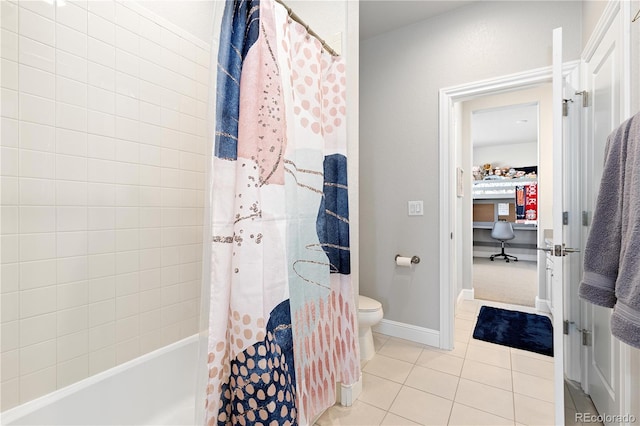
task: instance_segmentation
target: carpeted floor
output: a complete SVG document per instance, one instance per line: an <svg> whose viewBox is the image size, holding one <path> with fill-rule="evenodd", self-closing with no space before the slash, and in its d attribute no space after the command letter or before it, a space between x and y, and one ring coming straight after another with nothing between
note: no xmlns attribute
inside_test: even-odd
<svg viewBox="0 0 640 426"><path fill-rule="evenodd" d="M473 257L473 279L474 295L476 299L496 301L511 304L534 307L537 294L537 262L525 261L512 262L507 263L497 259L493 262L486 258Z"/></svg>

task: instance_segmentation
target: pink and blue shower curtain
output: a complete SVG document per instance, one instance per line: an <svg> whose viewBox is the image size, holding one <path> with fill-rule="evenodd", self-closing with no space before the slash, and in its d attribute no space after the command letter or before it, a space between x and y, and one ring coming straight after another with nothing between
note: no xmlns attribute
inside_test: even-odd
<svg viewBox="0 0 640 426"><path fill-rule="evenodd" d="M343 59L326 53L317 39L309 36L304 27L290 19L284 7L271 0L227 1L222 24L218 61L215 141L212 164L211 223L211 293L209 323L206 424L231 425L240 424L307 425L336 401L336 381L350 386L360 378L356 311L350 274L349 224L347 186L345 67Z"/></svg>

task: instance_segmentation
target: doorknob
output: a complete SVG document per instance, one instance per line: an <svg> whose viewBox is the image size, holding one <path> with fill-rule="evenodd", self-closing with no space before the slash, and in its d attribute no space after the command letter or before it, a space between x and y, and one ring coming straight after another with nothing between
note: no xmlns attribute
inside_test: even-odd
<svg viewBox="0 0 640 426"><path fill-rule="evenodd" d="M563 243L562 247L561 245L556 245L552 247L536 247L537 250L539 250L547 252L551 252L555 257L565 256L570 253L576 253L580 252L580 250L575 248L567 248Z"/></svg>

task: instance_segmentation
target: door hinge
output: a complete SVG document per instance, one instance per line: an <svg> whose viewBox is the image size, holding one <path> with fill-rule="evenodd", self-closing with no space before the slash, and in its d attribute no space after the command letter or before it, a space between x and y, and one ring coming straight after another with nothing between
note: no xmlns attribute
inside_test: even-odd
<svg viewBox="0 0 640 426"><path fill-rule="evenodd" d="M565 211L562 215L562 219L563 225L568 225L569 223L569 212Z"/></svg>
<svg viewBox="0 0 640 426"><path fill-rule="evenodd" d="M582 225L585 226L589 226L589 212L587 211L583 211L582 214Z"/></svg>
<svg viewBox="0 0 640 426"><path fill-rule="evenodd" d="M582 106L584 107L588 107L589 105L589 92L585 90L583 91L577 91L576 90L575 95L579 95L582 96Z"/></svg>
<svg viewBox="0 0 640 426"><path fill-rule="evenodd" d="M563 323L563 333L564 335L568 335L569 333L570 322L568 320L564 320Z"/></svg>
<svg viewBox="0 0 640 426"><path fill-rule="evenodd" d="M582 345L585 346L589 347L592 346L592 332L588 330L581 330L582 334Z"/></svg>
<svg viewBox="0 0 640 426"><path fill-rule="evenodd" d="M574 101L571 99L563 99L562 112L563 117L567 117L568 115L568 103Z"/></svg>

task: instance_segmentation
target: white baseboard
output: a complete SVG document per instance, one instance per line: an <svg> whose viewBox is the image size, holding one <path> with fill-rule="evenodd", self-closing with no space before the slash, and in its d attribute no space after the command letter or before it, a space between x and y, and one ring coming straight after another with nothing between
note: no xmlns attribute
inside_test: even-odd
<svg viewBox="0 0 640 426"><path fill-rule="evenodd" d="M360 376L360 379L355 383L351 385L345 385L341 383L338 383L337 402L346 407L352 406L354 401L359 397L362 391L362 376Z"/></svg>
<svg viewBox="0 0 640 426"><path fill-rule="evenodd" d="M440 343L440 335L439 331L404 323L394 321L385 319L382 319L381 322L372 328L375 331L382 334L415 342L436 347L439 347Z"/></svg>
<svg viewBox="0 0 640 426"><path fill-rule="evenodd" d="M540 312L551 313L550 305L549 300L545 299L541 299L536 296L535 301L535 305L536 309Z"/></svg>
<svg viewBox="0 0 640 426"><path fill-rule="evenodd" d="M474 300L475 298L474 294L474 290L473 288L471 289L462 289L458 296L456 303L458 304L459 303L463 300Z"/></svg>

